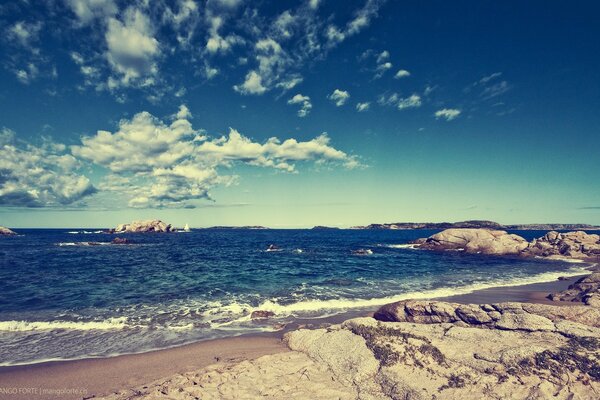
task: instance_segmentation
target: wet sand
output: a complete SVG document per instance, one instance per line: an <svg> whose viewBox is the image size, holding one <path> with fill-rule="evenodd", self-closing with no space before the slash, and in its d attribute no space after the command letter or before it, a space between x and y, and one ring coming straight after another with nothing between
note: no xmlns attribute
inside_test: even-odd
<svg viewBox="0 0 600 400"><path fill-rule="evenodd" d="M263 355L289 351L280 339L284 332L304 325L315 326L337 323L352 317L369 315L376 310L362 310L345 313L331 318L312 320L299 320L287 326L285 330L274 333L249 335L237 337L204 341L174 348L143 353L105 358L49 362L31 365L4 367L0 367L0 399L31 400L54 399L86 399L108 394L127 387L136 387L178 373L199 369L215 363L240 361L257 358ZM563 290L580 277L573 277L566 280L517 286L492 288L477 291L469 294L439 298L437 300L465 303L492 303L508 301L543 303L569 305L569 303L552 302L544 297L549 293ZM47 390L59 390L53 392Z"/></svg>

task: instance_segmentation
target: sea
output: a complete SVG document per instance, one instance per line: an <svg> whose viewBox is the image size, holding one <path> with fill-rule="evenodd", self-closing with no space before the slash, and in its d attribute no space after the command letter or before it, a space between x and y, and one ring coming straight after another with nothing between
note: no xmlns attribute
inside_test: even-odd
<svg viewBox="0 0 600 400"><path fill-rule="evenodd" d="M299 320L318 320L353 311L372 311L384 304L409 298L434 298L466 293L485 288L554 281L560 276L574 276L584 273L586 265L567 262L465 254L460 252L432 252L415 249L408 242L437 232L429 230L307 230L203 229L167 234L124 234L131 244L110 244L115 236L93 229L21 229L18 236L0 238L0 366L38 363L45 361L102 357L167 348L202 340L278 330L285 324ZM269 319L251 319L251 313L259 310L275 313ZM545 233L540 231L513 231L529 240Z"/></svg>

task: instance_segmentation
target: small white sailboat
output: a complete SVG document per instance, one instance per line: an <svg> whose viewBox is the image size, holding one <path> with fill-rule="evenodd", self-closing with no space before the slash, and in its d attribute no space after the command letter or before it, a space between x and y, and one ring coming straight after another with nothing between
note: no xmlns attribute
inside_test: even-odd
<svg viewBox="0 0 600 400"><path fill-rule="evenodd" d="M186 223L183 229L184 232L190 232L191 230L188 224Z"/></svg>

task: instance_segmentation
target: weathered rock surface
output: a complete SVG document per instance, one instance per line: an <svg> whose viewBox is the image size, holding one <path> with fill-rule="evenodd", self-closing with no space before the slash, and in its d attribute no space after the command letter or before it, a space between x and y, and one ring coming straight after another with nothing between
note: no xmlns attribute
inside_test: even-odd
<svg viewBox="0 0 600 400"><path fill-rule="evenodd" d="M546 257L557 256L561 256L577 258L596 257L600 256L600 236L596 234L588 234L583 231L579 231L564 233L559 233L555 231L551 231L542 237L532 241L524 254L529 255Z"/></svg>
<svg viewBox="0 0 600 400"><path fill-rule="evenodd" d="M478 305L472 304L467 305L445 302L421 300L405 300L398 302L384 305L374 314L374 318L381 321L396 322L412 322L421 324L456 323L461 326L469 325L474 327L532 331L543 330L556 330L552 324L563 319L576 323L600 328L600 308L578 305L563 307L544 304L508 302Z"/></svg>
<svg viewBox="0 0 600 400"><path fill-rule="evenodd" d="M160 220L146 220L144 221L134 221L129 224L119 224L115 229L110 231L112 233L143 233L156 232L160 233L175 232L176 230L171 224L167 224Z"/></svg>
<svg viewBox="0 0 600 400"><path fill-rule="evenodd" d="M5 227L0 226L0 236L10 236L15 235L17 234L13 231Z"/></svg>
<svg viewBox="0 0 600 400"><path fill-rule="evenodd" d="M520 236L512 234L508 234L506 231L485 229L448 229L431 236L424 241L419 248L434 250L462 250L468 253L475 253L504 255L511 254L515 255L519 254L528 247L528 242Z"/></svg>
<svg viewBox="0 0 600 400"><path fill-rule="evenodd" d="M557 301L562 301L581 302L585 304L592 305L596 307L600 307L600 273L597 272L580 279L563 291L551 294L547 297L552 300Z"/></svg>
<svg viewBox="0 0 600 400"><path fill-rule="evenodd" d="M530 243L520 236L500 230L457 228L442 231L427 238L419 239L412 242L419 248L429 250L459 250L469 253L477 253L493 255L514 255L534 257L547 257L551 258L564 257L581 259L600 258L600 236L596 234L588 234L582 231L563 233L551 231L542 237L534 240Z"/></svg>

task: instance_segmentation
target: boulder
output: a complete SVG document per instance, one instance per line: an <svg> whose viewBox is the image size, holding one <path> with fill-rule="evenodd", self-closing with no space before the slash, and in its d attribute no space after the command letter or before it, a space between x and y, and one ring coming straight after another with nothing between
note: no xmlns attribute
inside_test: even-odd
<svg viewBox="0 0 600 400"><path fill-rule="evenodd" d="M600 272L597 272L580 279L570 286L566 290L548 295L548 298L554 301L562 301L581 302L592 305L589 303L592 302L597 303L600 299Z"/></svg>
<svg viewBox="0 0 600 400"><path fill-rule="evenodd" d="M5 227L0 226L0 236L12 236L17 234L13 231Z"/></svg>
<svg viewBox="0 0 600 400"><path fill-rule="evenodd" d="M134 221L129 224L120 224L111 232L118 233L144 233L155 232L160 233L175 232L176 230L171 224L167 224L160 220L147 220L143 221Z"/></svg>
<svg viewBox="0 0 600 400"><path fill-rule="evenodd" d="M260 310L256 310L251 313L251 319L264 319L269 318L276 315L275 314L275 313L270 311Z"/></svg>
<svg viewBox="0 0 600 400"><path fill-rule="evenodd" d="M119 237L115 237L111 242L113 244L131 244L131 241L126 238Z"/></svg>
<svg viewBox="0 0 600 400"><path fill-rule="evenodd" d="M507 233L507 231L486 229L459 229L448 229L433 235L426 239L424 243L420 244L419 248L434 250L461 250L470 253L477 253L495 255L518 255L528 247L528 242L523 238L517 235Z"/></svg>

